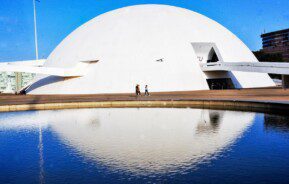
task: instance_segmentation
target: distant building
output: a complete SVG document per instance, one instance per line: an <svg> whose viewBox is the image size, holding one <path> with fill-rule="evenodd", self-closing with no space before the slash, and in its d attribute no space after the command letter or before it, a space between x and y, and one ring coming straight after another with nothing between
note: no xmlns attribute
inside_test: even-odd
<svg viewBox="0 0 289 184"><path fill-rule="evenodd" d="M273 32L267 33L261 35L263 47L261 50L264 54L279 54L282 56L282 60L286 62L289 62L289 29L286 29L277 31Z"/></svg>
<svg viewBox="0 0 289 184"><path fill-rule="evenodd" d="M0 72L0 92L3 92L8 89L6 88L9 86L11 86L11 90L15 92L15 91L19 91L22 88L28 84L34 79L35 75L36 74L26 73L6 72ZM9 90L10 92L10 89Z"/></svg>
<svg viewBox="0 0 289 184"><path fill-rule="evenodd" d="M24 87L31 83L35 76L35 74L33 73L13 72L1 72L0 70L0 92L9 93L13 93L20 90ZM44 64L45 60L43 59L41 60L36 60L22 61L8 62L10 63L4 62L6 63L2 62L0 64L0 68L1 66L2 65L8 65L6 64L13 65L30 66L41 66Z"/></svg>

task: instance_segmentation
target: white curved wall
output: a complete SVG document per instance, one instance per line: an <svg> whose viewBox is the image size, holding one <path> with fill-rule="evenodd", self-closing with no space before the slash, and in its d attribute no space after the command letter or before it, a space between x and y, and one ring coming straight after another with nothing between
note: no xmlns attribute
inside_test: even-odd
<svg viewBox="0 0 289 184"><path fill-rule="evenodd" d="M51 83L43 86L36 83L27 91L32 94L78 94L101 93L120 93L133 92L136 84L144 85L148 83L150 91L180 91L209 89L206 80L207 77L201 70L191 43L196 42L208 42L216 44L224 61L257 61L253 54L239 39L226 29L217 23L206 17L194 12L185 9L164 5L139 5L120 9L106 13L95 18L78 28L63 41L58 46L51 54L44 66L57 67L73 67L80 61L84 60L99 59L98 63L91 65L85 76L67 80L52 78L41 80L45 83ZM262 74L238 72L232 72L242 87L250 87L273 86L274 84L267 74ZM159 59L163 59L163 62L155 62ZM37 80L43 78L43 76L38 76Z"/></svg>

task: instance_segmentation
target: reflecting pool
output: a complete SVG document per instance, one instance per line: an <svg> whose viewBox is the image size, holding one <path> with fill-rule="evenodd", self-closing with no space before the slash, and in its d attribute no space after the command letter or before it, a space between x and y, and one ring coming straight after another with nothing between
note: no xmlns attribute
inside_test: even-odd
<svg viewBox="0 0 289 184"><path fill-rule="evenodd" d="M194 182L199 183L289 183L289 117L257 113L181 108L131 108L115 109L88 109L0 113L0 183L190 183Z"/></svg>

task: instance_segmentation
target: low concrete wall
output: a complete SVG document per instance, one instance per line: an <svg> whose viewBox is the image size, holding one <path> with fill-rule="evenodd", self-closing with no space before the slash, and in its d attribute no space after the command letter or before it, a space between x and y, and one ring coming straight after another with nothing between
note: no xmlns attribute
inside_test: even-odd
<svg viewBox="0 0 289 184"><path fill-rule="evenodd" d="M9 105L0 106L0 112L24 111L33 110L51 110L66 109L89 108L150 108L148 107L155 108L159 107L162 108L204 108L209 109L232 110L243 111L266 112L270 112L286 114L289 112L289 104L285 104L272 102L261 102L239 101L228 101L194 100L189 101L187 100L179 101L114 101L92 102L83 102L61 103L56 103L34 104Z"/></svg>

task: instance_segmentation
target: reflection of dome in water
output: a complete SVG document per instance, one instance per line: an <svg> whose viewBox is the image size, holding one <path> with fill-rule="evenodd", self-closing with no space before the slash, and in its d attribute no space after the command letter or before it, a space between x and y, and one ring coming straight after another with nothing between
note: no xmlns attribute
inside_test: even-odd
<svg viewBox="0 0 289 184"><path fill-rule="evenodd" d="M252 122L254 117L254 113L189 109L85 109L83 110L47 111L42 111L32 119L38 122L48 122L52 128L66 144L76 149L83 155L112 168L125 170L138 174L150 172L161 173L161 172L172 171L181 167L192 167L201 162L211 158L234 142L245 130Z"/></svg>

